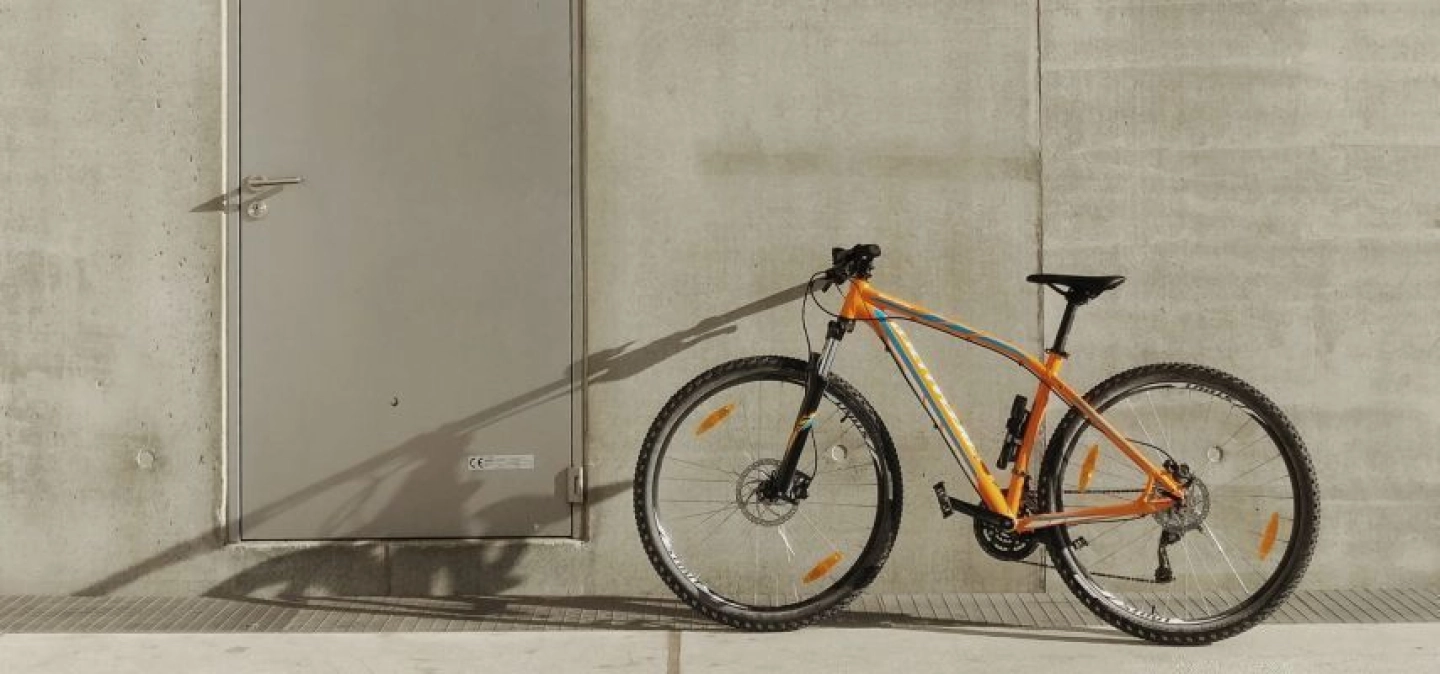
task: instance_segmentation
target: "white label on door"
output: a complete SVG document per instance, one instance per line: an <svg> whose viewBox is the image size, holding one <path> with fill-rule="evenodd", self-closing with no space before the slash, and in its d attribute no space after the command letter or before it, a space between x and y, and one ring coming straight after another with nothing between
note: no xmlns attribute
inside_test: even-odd
<svg viewBox="0 0 1440 674"><path fill-rule="evenodd" d="M535 456L531 454L520 454L518 455L480 455L468 457L467 465L469 470L476 471L509 470L533 470L535 466Z"/></svg>

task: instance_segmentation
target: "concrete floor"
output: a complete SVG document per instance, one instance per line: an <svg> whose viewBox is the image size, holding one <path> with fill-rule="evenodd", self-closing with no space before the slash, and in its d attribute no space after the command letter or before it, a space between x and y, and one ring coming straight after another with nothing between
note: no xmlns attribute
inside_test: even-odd
<svg viewBox="0 0 1440 674"><path fill-rule="evenodd" d="M1039 671L1064 661L1066 672L1340 672L1440 672L1440 592L1426 588L1304 591L1297 592L1264 626L1214 646L1193 649L1154 647L1100 624L1065 596L996 594L866 595L830 623L793 633L770 635L743 634L705 621L673 599L625 597L461 597L439 598L0 597L0 674L56 673L353 672L661 672L886 672L902 665L915 673L1006 665L1020 671Z"/></svg>
<svg viewBox="0 0 1440 674"><path fill-rule="evenodd" d="M778 635L756 635L732 632L612 631L346 634L0 634L0 660L8 674L37 672L129 674L236 672L419 672L423 673L540 671L549 672L753 672L776 668L787 673L885 672L902 665L911 672L946 671L1003 665L1016 671L1047 671L1064 661L1066 672L1260 672L1423 672L1440 670L1440 624L1268 625L1205 649L1154 647L1102 628L1032 629L997 627L931 628L816 628Z"/></svg>

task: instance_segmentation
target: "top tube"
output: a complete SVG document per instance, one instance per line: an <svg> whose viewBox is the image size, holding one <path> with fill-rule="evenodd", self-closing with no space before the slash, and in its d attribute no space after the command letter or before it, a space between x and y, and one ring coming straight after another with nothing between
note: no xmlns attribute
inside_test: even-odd
<svg viewBox="0 0 1440 674"><path fill-rule="evenodd" d="M927 309L883 293L865 281L857 279L852 281L852 285L840 314L841 318L856 320L890 320L890 317L874 314L875 305L895 311L928 327L942 331L1001 354L1016 362L1042 379L1048 379L1045 367L1038 359L1017 347L986 332L977 330L958 322L939 315Z"/></svg>

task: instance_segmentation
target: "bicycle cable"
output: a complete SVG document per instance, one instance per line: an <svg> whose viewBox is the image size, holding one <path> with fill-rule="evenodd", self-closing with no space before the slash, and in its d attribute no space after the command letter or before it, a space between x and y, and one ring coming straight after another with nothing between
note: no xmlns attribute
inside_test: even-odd
<svg viewBox="0 0 1440 674"><path fill-rule="evenodd" d="M812 275L807 283L807 292L802 302L801 315L802 329L806 342L806 354L814 352L806 321L806 306L812 301L824 314L837 319L842 317L826 308L815 295L814 284L817 279L825 275L825 270ZM914 396L927 411L927 416L931 416L919 389L892 354L892 363ZM957 459L962 474L975 492L979 494L978 477L972 474L971 468ZM850 320L878 322L894 320L899 321L907 321L923 325L911 317L888 315L884 318L867 317L858 317ZM940 432L939 421L931 417L932 426L936 431ZM892 351L891 346L882 339L882 344L888 354Z"/></svg>
<svg viewBox="0 0 1440 674"><path fill-rule="evenodd" d="M806 309L810 301L814 300L814 284L815 280L827 272L822 271L814 273L807 282L806 286L807 290L806 295L802 300L801 315L802 331L804 335L806 343L806 351L807 355L813 352L813 347L808 328Z"/></svg>

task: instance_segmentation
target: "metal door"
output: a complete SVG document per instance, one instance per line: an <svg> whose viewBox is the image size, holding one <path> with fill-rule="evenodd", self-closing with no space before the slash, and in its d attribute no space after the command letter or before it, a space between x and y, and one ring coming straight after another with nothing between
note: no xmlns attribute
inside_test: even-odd
<svg viewBox="0 0 1440 674"><path fill-rule="evenodd" d="M572 17L570 0L510 1L444 0L237 0L238 36L236 125L240 190L238 221L238 410L240 533L244 539L414 538L572 535L571 480L574 408L572 177Z"/></svg>

